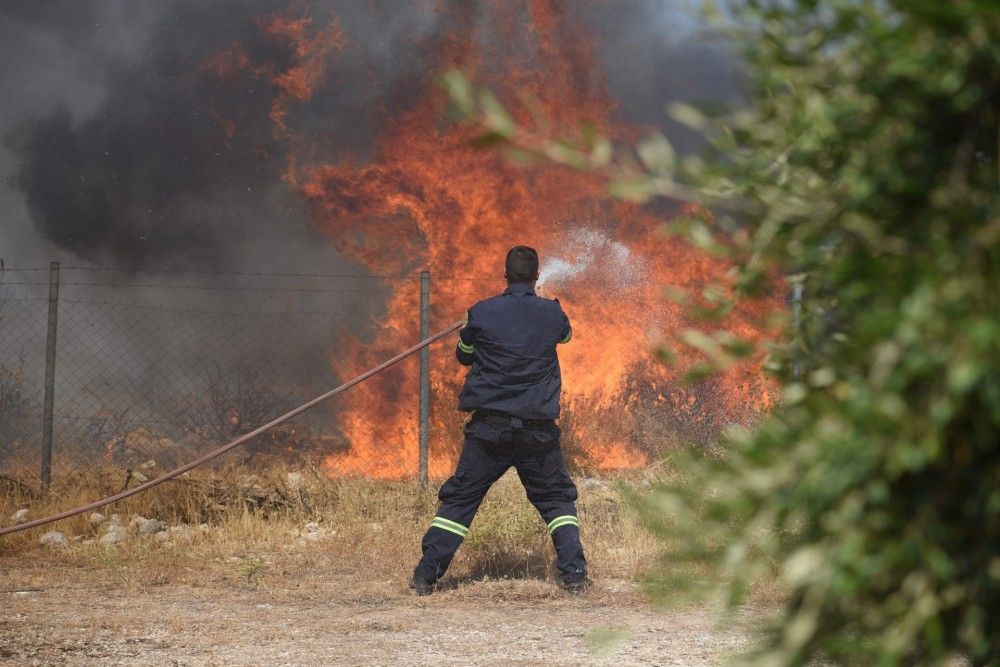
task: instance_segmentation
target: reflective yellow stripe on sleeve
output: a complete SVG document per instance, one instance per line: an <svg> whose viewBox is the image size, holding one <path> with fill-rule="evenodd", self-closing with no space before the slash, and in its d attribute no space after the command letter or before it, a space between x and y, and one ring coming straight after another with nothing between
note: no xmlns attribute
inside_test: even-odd
<svg viewBox="0 0 1000 667"><path fill-rule="evenodd" d="M569 342L572 338L572 329L570 329L570 330L564 338L558 341L560 344L564 344Z"/></svg>
<svg viewBox="0 0 1000 667"><path fill-rule="evenodd" d="M459 338L458 344L458 348L463 352L468 354L472 354L476 348L472 345L467 345Z"/></svg>

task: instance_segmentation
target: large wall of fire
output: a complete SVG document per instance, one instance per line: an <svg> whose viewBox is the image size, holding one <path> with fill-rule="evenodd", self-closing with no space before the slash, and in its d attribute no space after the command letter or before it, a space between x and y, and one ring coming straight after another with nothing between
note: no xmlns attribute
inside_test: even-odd
<svg viewBox="0 0 1000 667"><path fill-rule="evenodd" d="M641 207L609 199L599 178L544 164L514 165L497 152L473 148L474 130L446 120L446 102L434 79L442 70L458 68L505 99L521 121L532 123L539 115L558 133L573 133L586 122L609 136L628 141L641 130L615 121L616 102L607 91L587 30L558 2L492 4L487 12L464 15L460 5L426 4L425 12L454 11L450 28L422 47L427 60L365 154L330 156L317 149L322 126L296 123L296 108L321 93L336 105L338 80L331 72L331 62L354 62L352 36L343 32L336 16L318 19L300 6L262 16L250 28L274 47L271 56L252 56L239 40L224 45L203 65L203 75L215 78L222 89L254 83L271 87L270 140L284 151L284 184L308 205L312 222L341 254L385 278L391 291L379 318L362 335L333 330L328 361L342 377L350 377L413 343L418 336L416 271L432 272L432 325L441 326L459 319L467 306L503 289L502 261L508 247L524 243L538 248L547 271L545 289L560 300L574 325L574 340L560 351L564 383L563 444L577 463L601 470L645 465L668 448L687 442L712 442L727 423L749 423L770 405L772 391L757 358L698 385L688 386L679 379L695 360L682 358L671 367L657 361L652 351L671 333L692 325L679 305L664 297L664 287L699 294L706 284L724 282L728 263L660 232L670 206ZM328 455L329 470L394 477L412 474L416 466L416 383L400 370L360 385L336 407L346 449ZM451 350L436 348L432 355L431 473L447 474L460 443L461 416L453 408L465 370L454 363ZM780 298L742 306L732 313L727 324L736 334L756 340L765 336L765 314L780 307ZM215 111L220 133L229 137L239 131L236 119Z"/></svg>

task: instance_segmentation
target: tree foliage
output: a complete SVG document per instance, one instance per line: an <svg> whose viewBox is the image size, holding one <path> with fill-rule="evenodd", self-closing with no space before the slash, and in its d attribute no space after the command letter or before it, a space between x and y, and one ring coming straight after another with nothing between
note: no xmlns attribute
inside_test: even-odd
<svg viewBox="0 0 1000 667"><path fill-rule="evenodd" d="M1000 119L1000 6L992 0L834 0L750 0L720 14L746 62L750 85L748 106L715 118L688 107L675 109L676 117L704 130L712 144L711 158L677 157L664 137L655 136L627 151L600 137L554 138L536 135L454 73L444 79L458 110L519 150L606 175L613 194L640 200L659 195L696 199L716 209L720 227L744 231L717 248L737 261L736 295L754 295L774 266L801 281L805 296L799 323L773 357L785 399L774 415L750 433L734 434L727 454L719 459L690 459L681 484L661 489L645 502L651 525L678 547L663 564L667 573L682 559L713 562L727 584L728 600L737 605L754 579L777 569L790 593L762 648L751 660L760 664L800 664L820 656L857 664L936 664L960 654L982 664L998 661L1000 602L1000 212L998 150ZM703 219L674 223L696 243L715 245Z"/></svg>

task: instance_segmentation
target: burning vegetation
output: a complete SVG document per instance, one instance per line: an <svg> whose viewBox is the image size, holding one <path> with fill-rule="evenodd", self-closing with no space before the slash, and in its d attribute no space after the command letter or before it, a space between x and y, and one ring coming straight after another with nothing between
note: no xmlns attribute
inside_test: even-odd
<svg viewBox="0 0 1000 667"><path fill-rule="evenodd" d="M447 121L447 98L436 83L441 72L456 70L496 92L518 124L564 136L590 131L628 143L644 130L622 122L601 71L598 45L576 4L545 0L514 2L423 2L356 7L261 0L222 8L211 3L181 3L166 9L145 57L114 71L104 106L78 122L66 108L35 120L10 144L21 161L16 179L35 227L48 239L89 261L108 260L139 272L164 266L244 268L286 241L300 260L318 232L341 257L384 281L385 299L370 322L361 311L331 326L328 362L339 377L352 377L414 343L418 336L418 270L431 272L432 331L457 321L472 303L503 290L502 261L508 247L524 243L540 251L543 294L560 299L574 326L574 341L560 349L564 384L562 425L566 450L576 465L601 470L643 466L677 443L710 444L728 423L750 423L770 407L773 391L756 357L695 385L681 379L701 361L691 350L677 350L673 365L662 364L653 353L674 332L697 326L666 291L704 300L707 285L726 286L730 263L661 232L663 221L682 212L710 216L678 202L646 207L614 200L595 177L552 165L518 162L475 144L489 143L475 128ZM340 433L313 431L330 471L400 478L417 470L417 385L411 368L398 366L354 388L332 407ZM452 408L465 372L440 346L432 354L431 474L449 471L459 445L463 416ZM189 431L219 440L259 422L259 412L245 400L222 402L209 382L206 415ZM725 324L737 337L758 342L767 335L766 319L783 305L777 296L730 311ZM286 377L265 379L273 387L304 383L298 366ZM111 437L102 426L94 440L103 444ZM308 234L289 219L308 218Z"/></svg>
<svg viewBox="0 0 1000 667"><path fill-rule="evenodd" d="M354 376L411 343L418 337L416 281L404 277L424 268L432 273L432 323L441 326L460 318L467 306L502 289L502 259L508 247L526 242L541 252L543 293L559 298L574 324L574 340L561 351L567 448L578 463L602 470L642 466L676 442L711 442L726 424L749 422L771 405L773 389L763 375L759 356L699 385L687 385L680 379L699 359L683 358L668 366L652 358L663 334L691 326L681 306L664 297L666 287L697 297L708 284L725 284L728 262L659 232L666 213L610 199L596 178L548 165L518 165L493 151L476 150L474 129L445 122L446 100L434 82L437 73L455 67L521 105L513 111L521 121L551 123L567 129L586 125L614 138L635 136L638 130L614 122L615 101L605 91L591 42L582 26L554 2L533 2L525 13L519 3L494 3L486 20L455 16L452 30L435 41L415 103L394 110L369 157L331 160L316 152L308 129L296 128L291 110L323 88L337 88L326 69L331 59L351 57L352 44L334 18L326 23L278 13L261 19L256 28L282 52L284 64L252 61L238 43L219 51L204 70L229 86L240 77L267 81L275 91L270 113L274 133L288 152L284 181L308 203L314 224L342 254L385 278L392 291L378 319L363 336L340 331L329 360L342 377ZM338 420L351 449L330 456L325 463L332 472L373 474L390 478L413 474L417 453L414 413L418 388L397 369L359 385L338 407ZM431 474L446 474L457 450L461 417L451 408L465 372L441 349L432 358ZM731 331L756 341L765 336L764 315L781 307L779 298L736 308L727 318ZM221 120L222 132L232 133L231 120Z"/></svg>

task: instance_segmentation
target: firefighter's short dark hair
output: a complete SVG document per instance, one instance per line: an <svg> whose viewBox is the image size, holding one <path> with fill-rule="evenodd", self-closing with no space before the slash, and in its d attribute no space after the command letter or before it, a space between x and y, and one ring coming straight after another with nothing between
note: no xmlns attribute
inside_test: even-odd
<svg viewBox="0 0 1000 667"><path fill-rule="evenodd" d="M516 282L525 283L532 282L537 279L539 262L537 252L532 248L525 246L517 246L509 250L505 262L505 276L509 282Z"/></svg>

